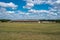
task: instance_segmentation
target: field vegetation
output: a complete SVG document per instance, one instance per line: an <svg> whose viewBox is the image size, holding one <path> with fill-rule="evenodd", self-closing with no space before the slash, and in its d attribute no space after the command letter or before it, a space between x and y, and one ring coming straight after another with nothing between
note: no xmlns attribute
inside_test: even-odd
<svg viewBox="0 0 60 40"><path fill-rule="evenodd" d="M13 23L7 22L2 22L4 23L0 22L0 40L60 40L60 23L22 23L16 22L18 23L14 22Z"/></svg>

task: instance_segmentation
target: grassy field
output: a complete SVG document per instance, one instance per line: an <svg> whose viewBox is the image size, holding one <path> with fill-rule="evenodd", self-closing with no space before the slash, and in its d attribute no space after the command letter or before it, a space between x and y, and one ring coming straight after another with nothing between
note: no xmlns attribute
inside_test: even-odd
<svg viewBox="0 0 60 40"><path fill-rule="evenodd" d="M0 40L60 40L60 23L43 23L45 24L41 23L40 24L38 23L0 23Z"/></svg>

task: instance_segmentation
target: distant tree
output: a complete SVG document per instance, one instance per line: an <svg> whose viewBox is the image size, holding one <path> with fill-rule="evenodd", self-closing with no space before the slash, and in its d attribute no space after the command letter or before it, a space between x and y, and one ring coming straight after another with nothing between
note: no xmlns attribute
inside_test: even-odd
<svg viewBox="0 0 60 40"><path fill-rule="evenodd" d="M39 20L40 22L44 21L48 21L53 22L60 23L60 19L57 19L53 20L55 19L48 20L50 19L45 20L47 19L41 19L43 20Z"/></svg>
<svg viewBox="0 0 60 40"><path fill-rule="evenodd" d="M60 20L56 20L57 23L60 23Z"/></svg>
<svg viewBox="0 0 60 40"><path fill-rule="evenodd" d="M11 20L8 19L0 19L1 22L7 22Z"/></svg>

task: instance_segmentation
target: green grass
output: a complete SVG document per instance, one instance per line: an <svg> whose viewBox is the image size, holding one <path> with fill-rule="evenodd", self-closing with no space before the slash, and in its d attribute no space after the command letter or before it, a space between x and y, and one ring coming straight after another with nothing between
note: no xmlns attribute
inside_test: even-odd
<svg viewBox="0 0 60 40"><path fill-rule="evenodd" d="M60 40L60 23L43 23L45 24L41 23L40 24L38 23L0 23L0 40Z"/></svg>

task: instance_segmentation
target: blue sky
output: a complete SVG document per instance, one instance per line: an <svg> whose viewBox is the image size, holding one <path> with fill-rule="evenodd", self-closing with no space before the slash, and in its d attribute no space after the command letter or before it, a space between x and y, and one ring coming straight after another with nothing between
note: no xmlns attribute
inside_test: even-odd
<svg viewBox="0 0 60 40"><path fill-rule="evenodd" d="M0 19L10 19L17 20L20 19L18 20L23 19L60 19L60 0L0 0Z"/></svg>

